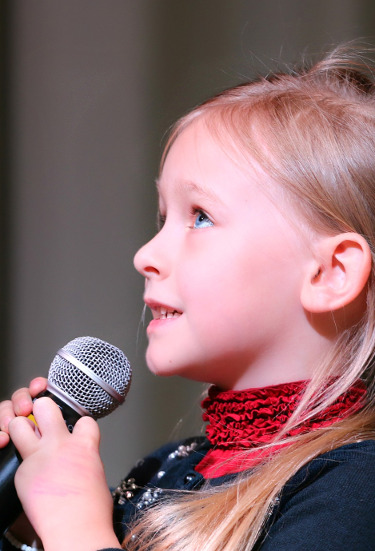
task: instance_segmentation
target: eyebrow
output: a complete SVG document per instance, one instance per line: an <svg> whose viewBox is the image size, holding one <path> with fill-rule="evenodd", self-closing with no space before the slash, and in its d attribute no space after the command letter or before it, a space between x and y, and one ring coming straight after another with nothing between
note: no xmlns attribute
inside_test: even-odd
<svg viewBox="0 0 375 551"><path fill-rule="evenodd" d="M182 192L186 191L193 192L199 195L205 199L213 202L222 203L219 197L213 191L205 189L198 184L192 181L188 180L181 180L183 181L178 181L177 186ZM156 179L156 186L158 193L159 191L160 179Z"/></svg>

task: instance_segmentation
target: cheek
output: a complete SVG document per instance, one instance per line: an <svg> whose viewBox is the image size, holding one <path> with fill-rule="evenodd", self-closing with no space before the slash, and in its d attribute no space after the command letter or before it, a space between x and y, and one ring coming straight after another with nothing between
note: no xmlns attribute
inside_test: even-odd
<svg viewBox="0 0 375 551"><path fill-rule="evenodd" d="M224 269L223 265L215 267L212 263L209 269L205 270L200 274L195 273L192 277L188 278L182 291L186 314L191 328L196 334L197 341L203 340L207 343L207 338L211 337L216 346L219 338L226 334L236 332L239 328L249 317L254 306L253 286L249 282L249 274L244 271L240 273L230 268L230 264Z"/></svg>

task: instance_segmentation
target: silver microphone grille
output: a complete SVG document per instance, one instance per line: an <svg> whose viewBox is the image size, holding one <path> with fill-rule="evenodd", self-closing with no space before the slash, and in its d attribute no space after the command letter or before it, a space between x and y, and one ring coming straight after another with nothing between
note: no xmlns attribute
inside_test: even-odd
<svg viewBox="0 0 375 551"><path fill-rule="evenodd" d="M131 369L129 361L121 350L106 342L94 337L80 337L71 341L58 352L51 364L48 375L48 384L49 388L61 395L64 400L82 415L90 415L96 419L111 413L124 400L129 388L131 380Z"/></svg>

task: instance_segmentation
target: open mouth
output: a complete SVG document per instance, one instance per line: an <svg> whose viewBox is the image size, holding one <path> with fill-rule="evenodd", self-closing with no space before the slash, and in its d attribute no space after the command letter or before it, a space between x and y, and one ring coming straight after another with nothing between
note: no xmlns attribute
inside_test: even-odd
<svg viewBox="0 0 375 551"><path fill-rule="evenodd" d="M154 319L158 319L159 320L176 318L180 316L181 316L181 312L178 311L174 309L169 309L165 307L159 307L155 308L155 306L152 310L153 315Z"/></svg>

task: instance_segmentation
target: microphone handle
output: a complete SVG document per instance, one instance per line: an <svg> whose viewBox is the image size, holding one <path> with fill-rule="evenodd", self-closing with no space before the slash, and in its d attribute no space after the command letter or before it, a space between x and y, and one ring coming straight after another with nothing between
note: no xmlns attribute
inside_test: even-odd
<svg viewBox="0 0 375 551"><path fill-rule="evenodd" d="M22 505L18 498L14 483L15 474L22 460L17 450L11 441L5 448L0 449L0 536L9 528L22 512ZM75 424L81 416L74 410L59 398L47 390L36 397L36 399L40 397L49 397L58 405L62 412L66 425L71 433Z"/></svg>

